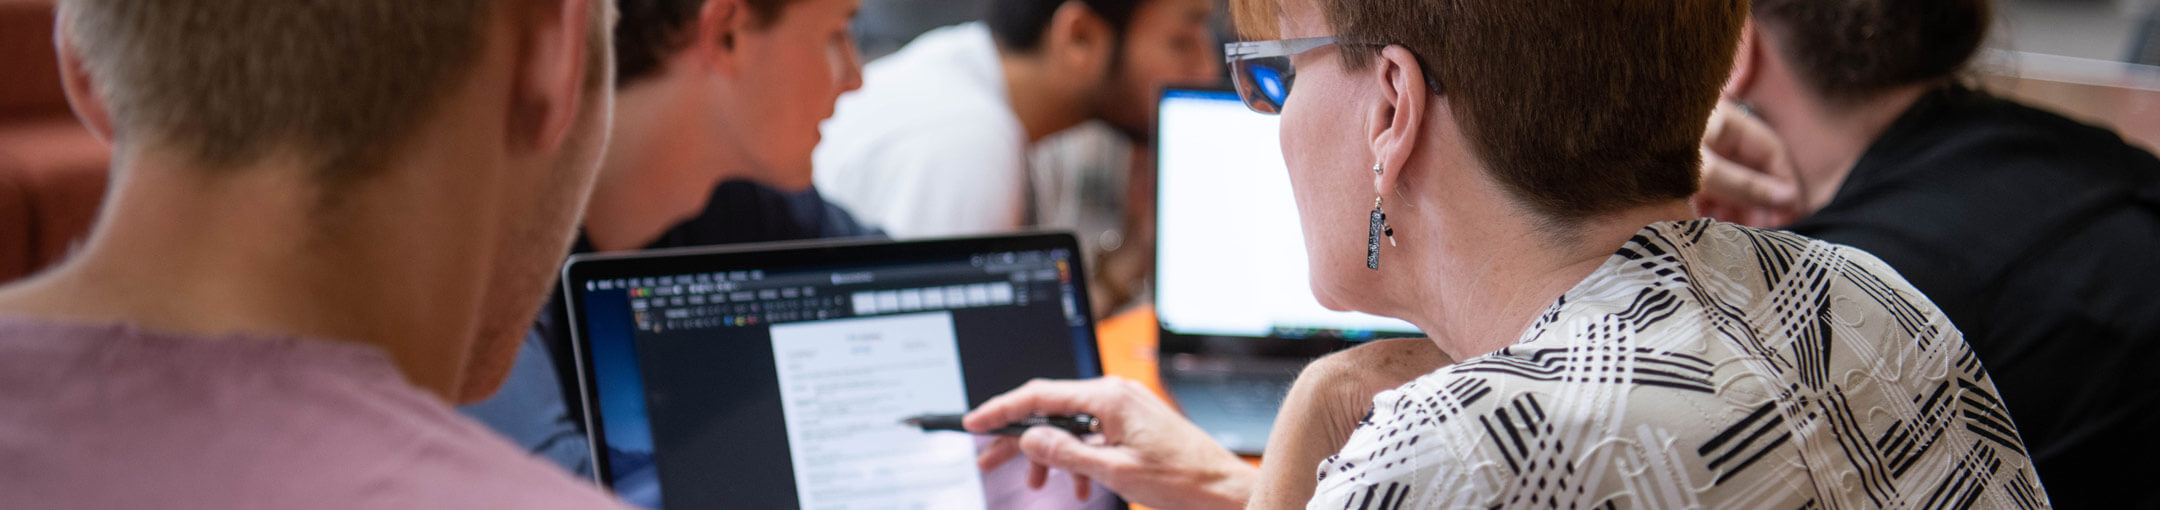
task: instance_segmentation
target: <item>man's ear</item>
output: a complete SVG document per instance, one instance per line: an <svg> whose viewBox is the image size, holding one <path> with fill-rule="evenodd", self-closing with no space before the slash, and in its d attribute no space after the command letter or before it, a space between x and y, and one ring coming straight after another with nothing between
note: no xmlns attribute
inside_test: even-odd
<svg viewBox="0 0 2160 510"><path fill-rule="evenodd" d="M1755 21L1748 20L1743 25L1731 72L1722 92L1724 100L1738 101L1749 93L1763 58L1764 47Z"/></svg>
<svg viewBox="0 0 2160 510"><path fill-rule="evenodd" d="M698 10L691 46L683 50L699 56L708 64L726 71L733 71L739 59L737 58L741 35L750 29L754 16L750 16L743 0L709 0Z"/></svg>
<svg viewBox="0 0 2160 510"><path fill-rule="evenodd" d="M1428 89L1423 70L1415 56L1406 48L1391 45L1381 49L1369 70L1371 78L1380 93L1367 111L1367 134L1376 163L1382 166L1383 171L1374 176L1375 190L1383 195L1391 194L1401 182L1403 171L1420 141L1432 92Z"/></svg>
<svg viewBox="0 0 2160 510"><path fill-rule="evenodd" d="M1066 1L1053 13L1051 21L1045 30L1040 48L1056 67L1066 72L1081 73L1085 76L1099 77L1106 72L1116 45L1115 36L1106 20L1082 1Z"/></svg>
<svg viewBox="0 0 2160 510"><path fill-rule="evenodd" d="M96 91L96 79L91 73L78 48L72 42L70 23L63 19L56 20L54 43L63 87L66 98L79 120L101 141L110 144L113 140L113 131L109 111L101 96Z"/></svg>
<svg viewBox="0 0 2160 510"><path fill-rule="evenodd" d="M523 21L518 28L514 91L508 125L512 147L543 152L557 151L568 136L582 111L587 73L600 71L587 69L588 36L592 29L594 0L551 0L520 14Z"/></svg>

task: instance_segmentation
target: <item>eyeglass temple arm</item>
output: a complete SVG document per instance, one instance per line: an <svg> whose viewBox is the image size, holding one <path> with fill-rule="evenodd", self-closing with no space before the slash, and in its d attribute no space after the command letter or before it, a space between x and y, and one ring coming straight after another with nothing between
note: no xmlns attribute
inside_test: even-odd
<svg viewBox="0 0 2160 510"><path fill-rule="evenodd" d="M1224 51L1226 62L1235 62L1242 59L1277 57L1302 53L1323 46L1336 43L1335 37L1322 37L1277 40L1236 42L1226 44Z"/></svg>

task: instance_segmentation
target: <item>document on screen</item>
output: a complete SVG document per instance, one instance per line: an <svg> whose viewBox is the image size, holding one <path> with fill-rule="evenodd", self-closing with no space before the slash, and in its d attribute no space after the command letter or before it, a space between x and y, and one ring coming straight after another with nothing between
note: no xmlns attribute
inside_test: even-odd
<svg viewBox="0 0 2160 510"><path fill-rule="evenodd" d="M901 423L904 418L925 413L959 413L968 410L952 315L938 312L775 325L770 328L798 497L803 508L819 510L902 509L985 509L984 495L972 436L955 432L928 433Z"/></svg>

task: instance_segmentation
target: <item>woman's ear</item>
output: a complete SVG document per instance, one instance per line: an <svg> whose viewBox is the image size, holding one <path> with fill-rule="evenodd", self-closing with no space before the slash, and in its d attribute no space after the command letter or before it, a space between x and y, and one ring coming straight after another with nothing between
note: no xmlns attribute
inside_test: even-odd
<svg viewBox="0 0 2160 510"><path fill-rule="evenodd" d="M1724 100L1738 101L1749 93L1763 58L1763 45L1756 24L1751 20L1747 20L1743 25L1731 72L1722 92Z"/></svg>
<svg viewBox="0 0 2160 510"><path fill-rule="evenodd" d="M1370 69L1373 86L1377 87L1376 99L1368 110L1367 129L1374 160L1381 170L1374 177L1375 190L1383 195L1393 192L1400 181L1402 172L1419 142L1431 96L1423 70L1415 56L1406 48L1391 45L1380 50Z"/></svg>
<svg viewBox="0 0 2160 510"><path fill-rule="evenodd" d="M56 22L54 41L65 96L79 120L102 142L110 144L113 140L113 130L109 111L101 96L96 91L96 79L91 73L78 48L72 42L70 23L63 19Z"/></svg>

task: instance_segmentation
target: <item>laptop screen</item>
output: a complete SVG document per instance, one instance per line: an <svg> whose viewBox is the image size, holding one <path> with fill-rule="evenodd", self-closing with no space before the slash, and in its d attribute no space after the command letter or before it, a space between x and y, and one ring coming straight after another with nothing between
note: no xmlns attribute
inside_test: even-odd
<svg viewBox="0 0 2160 510"><path fill-rule="evenodd" d="M1328 311L1315 300L1308 282L1309 269L1298 215L1279 144L1278 117L1250 112L1233 91L1170 89L1159 104L1156 310L1164 330L1182 335L1295 338L1325 336L1353 339L1417 334L1415 327L1399 320L1359 313Z"/></svg>
<svg viewBox="0 0 2160 510"><path fill-rule="evenodd" d="M1089 311L1070 235L1039 235L985 239L866 244L575 259L565 273L579 337L579 360L594 432L598 475L625 500L649 508L987 508L1001 487L988 487L974 462L978 439L962 432L928 433L900 423L906 417L932 413L960 413L1034 378L1094 377L1101 371Z"/></svg>

